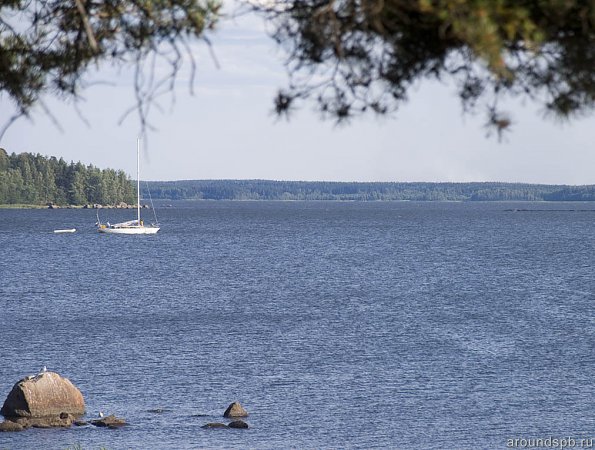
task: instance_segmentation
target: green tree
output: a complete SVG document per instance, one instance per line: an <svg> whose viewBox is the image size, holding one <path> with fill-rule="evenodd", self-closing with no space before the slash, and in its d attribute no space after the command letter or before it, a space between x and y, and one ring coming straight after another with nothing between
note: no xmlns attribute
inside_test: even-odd
<svg viewBox="0 0 595 450"><path fill-rule="evenodd" d="M7 152L2 148L0 148L0 172L1 172L8 169L10 162Z"/></svg>
<svg viewBox="0 0 595 450"><path fill-rule="evenodd" d="M37 167L38 173L36 179L36 185L39 196L39 200L44 203L47 203L55 199L57 190L55 181L55 177L52 166L48 160L39 154L37 157Z"/></svg>
<svg viewBox="0 0 595 450"><path fill-rule="evenodd" d="M85 195L85 174L80 171L74 171L72 176L72 180L70 184L69 195L69 204L79 205L87 203L87 199Z"/></svg>
<svg viewBox="0 0 595 450"><path fill-rule="evenodd" d="M135 186L131 182L129 178L124 171L117 171L117 181L119 188L118 198L125 202L129 204L136 204L136 191Z"/></svg>
<svg viewBox="0 0 595 450"><path fill-rule="evenodd" d="M91 203L116 204L123 201L130 203L134 201L135 193L131 179L123 172L110 169L101 170L91 165L86 166L79 162L67 164L63 159L47 158L39 154L35 155L25 153L8 155L4 150L0 148L0 204L26 203L31 204L42 204L50 202L58 204L72 204L79 205Z"/></svg>
<svg viewBox="0 0 595 450"><path fill-rule="evenodd" d="M0 197L3 203L10 204L20 203L23 202L24 196L24 183L20 171L16 169L9 169L0 173Z"/></svg>
<svg viewBox="0 0 595 450"><path fill-rule="evenodd" d="M103 204L102 187L101 176L101 172L98 168L92 167L88 169L88 181L85 193L89 203L94 204Z"/></svg>
<svg viewBox="0 0 595 450"><path fill-rule="evenodd" d="M22 153L16 156L16 167L20 172L23 183L22 190L20 195L22 203L34 204L38 202L38 195L35 183L35 166L30 154L26 153Z"/></svg>
<svg viewBox="0 0 595 450"><path fill-rule="evenodd" d="M55 175L56 193L54 201L59 204L67 203L67 196L69 180L68 179L68 166L63 158L57 159L54 157L50 157L50 165Z"/></svg>

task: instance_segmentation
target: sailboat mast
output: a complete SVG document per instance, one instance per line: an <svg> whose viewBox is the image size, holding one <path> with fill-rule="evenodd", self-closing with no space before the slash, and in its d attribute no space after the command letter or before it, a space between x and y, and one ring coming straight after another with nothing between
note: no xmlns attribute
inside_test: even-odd
<svg viewBox="0 0 595 450"><path fill-rule="evenodd" d="M138 224L140 227L140 138L137 138L137 216Z"/></svg>

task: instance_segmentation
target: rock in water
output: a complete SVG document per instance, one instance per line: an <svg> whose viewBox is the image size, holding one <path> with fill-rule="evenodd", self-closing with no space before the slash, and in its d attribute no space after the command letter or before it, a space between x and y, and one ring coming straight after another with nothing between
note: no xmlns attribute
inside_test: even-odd
<svg viewBox="0 0 595 450"><path fill-rule="evenodd" d="M230 428L245 429L249 428L248 424L245 422L241 420L235 420L228 424L229 429Z"/></svg>
<svg viewBox="0 0 595 450"><path fill-rule="evenodd" d="M22 425L15 422L9 421L5 421L1 423L0 424L0 432L8 432L21 431L25 429Z"/></svg>
<svg viewBox="0 0 595 450"><path fill-rule="evenodd" d="M99 419L93 420L92 419L91 424L100 427L117 428L126 425L126 421L113 415L108 415L110 416L103 417Z"/></svg>
<svg viewBox="0 0 595 450"><path fill-rule="evenodd" d="M208 423L204 425L200 428L208 429L213 428L227 428L227 425L226 425L222 423Z"/></svg>
<svg viewBox="0 0 595 450"><path fill-rule="evenodd" d="M248 412L243 408L239 402L235 402L229 405L229 406L224 413L224 417L228 418L239 417L246 417L248 416Z"/></svg>
<svg viewBox="0 0 595 450"><path fill-rule="evenodd" d="M45 372L33 377L28 377L17 382L13 387L0 411L3 416L9 418L17 417L40 418L51 416L59 417L63 413L79 416L85 413L85 403L81 392L67 379L54 372Z"/></svg>

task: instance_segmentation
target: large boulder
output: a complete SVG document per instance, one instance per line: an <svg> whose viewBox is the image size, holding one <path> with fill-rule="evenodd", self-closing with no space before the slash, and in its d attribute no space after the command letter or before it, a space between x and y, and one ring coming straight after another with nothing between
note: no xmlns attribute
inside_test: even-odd
<svg viewBox="0 0 595 450"><path fill-rule="evenodd" d="M235 402L229 405L229 406L224 413L224 417L228 418L241 417L246 417L248 416L248 412L243 408L239 402Z"/></svg>
<svg viewBox="0 0 595 450"><path fill-rule="evenodd" d="M64 413L76 416L84 414L85 410L84 398L79 390L67 379L54 372L43 372L35 376L29 376L16 383L9 394L0 410L0 414L7 418L23 417L28 418L43 418L53 416L59 417Z"/></svg>

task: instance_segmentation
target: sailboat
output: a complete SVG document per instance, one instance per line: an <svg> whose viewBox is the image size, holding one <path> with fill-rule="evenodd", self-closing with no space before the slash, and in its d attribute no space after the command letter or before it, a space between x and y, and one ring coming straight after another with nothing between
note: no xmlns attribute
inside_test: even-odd
<svg viewBox="0 0 595 450"><path fill-rule="evenodd" d="M137 138L137 218L126 222L111 224L108 222L104 224L100 222L99 217L97 223L98 231L102 233L115 234L155 234L161 229L157 224L145 225L141 218L140 209L140 138Z"/></svg>

